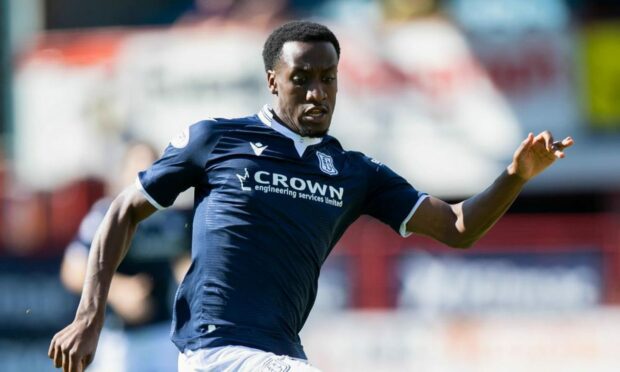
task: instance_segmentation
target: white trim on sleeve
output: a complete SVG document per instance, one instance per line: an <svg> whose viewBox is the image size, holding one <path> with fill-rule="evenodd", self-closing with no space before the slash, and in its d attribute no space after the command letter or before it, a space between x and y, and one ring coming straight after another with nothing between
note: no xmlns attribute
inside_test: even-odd
<svg viewBox="0 0 620 372"><path fill-rule="evenodd" d="M142 192L142 193L149 202L155 207L159 210L163 210L167 208L165 207L164 207L157 202L154 198L152 198L144 188L140 181L139 177L136 177L136 179L135 184L138 190Z"/></svg>
<svg viewBox="0 0 620 372"><path fill-rule="evenodd" d="M429 195L428 194L424 194L417 201L408 215L403 221L400 226L399 232L402 237L407 237L411 235L413 233L407 231L407 223L412 217L418 208L425 199L429 197Z"/></svg>

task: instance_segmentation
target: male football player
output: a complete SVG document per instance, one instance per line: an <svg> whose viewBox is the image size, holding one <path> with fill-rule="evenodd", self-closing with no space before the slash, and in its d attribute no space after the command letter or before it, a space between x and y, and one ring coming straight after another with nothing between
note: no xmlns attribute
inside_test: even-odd
<svg viewBox="0 0 620 372"><path fill-rule="evenodd" d="M461 203L449 204L417 190L387 167L357 152L344 150L336 139L327 134L336 102L339 43L331 31L315 22L295 21L277 28L267 39L263 52L268 87L273 95L273 105L263 107L257 115L232 119L211 119L196 123L171 142L162 157L148 169L139 173L136 184L124 190L112 203L91 247L86 280L75 320L54 336L48 353L56 365L70 371L79 371L92 360L103 321L106 299L113 274L126 252L137 224L157 210L170 206L181 191L194 186L195 196L191 266L177 292L174 311L172 340L180 350L179 371L318 371L308 363L298 335L313 305L320 267L347 227L363 214L374 216L403 236L415 233L426 235L453 247L470 247L504 214L526 182L564 155L563 149L573 144L571 137L555 143L550 132L528 135L515 152L512 162L487 189Z"/></svg>

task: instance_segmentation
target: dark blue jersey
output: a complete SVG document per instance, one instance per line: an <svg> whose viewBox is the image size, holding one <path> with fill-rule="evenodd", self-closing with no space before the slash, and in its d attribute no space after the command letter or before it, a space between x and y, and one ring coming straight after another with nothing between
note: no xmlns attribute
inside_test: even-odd
<svg viewBox="0 0 620 372"><path fill-rule="evenodd" d="M320 268L333 247L349 225L362 214L374 216L405 236L405 224L425 196L388 168L358 152L345 151L334 137L303 138L276 121L267 106L259 114L245 118L204 120L191 126L168 146L163 155L151 168L139 174L137 185L153 205L159 208L170 206L180 192L192 186L195 190L192 253L192 264L177 293L175 304L172 339L180 350L227 345L243 345L294 357L306 359L298 334L307 318L315 299Z"/></svg>

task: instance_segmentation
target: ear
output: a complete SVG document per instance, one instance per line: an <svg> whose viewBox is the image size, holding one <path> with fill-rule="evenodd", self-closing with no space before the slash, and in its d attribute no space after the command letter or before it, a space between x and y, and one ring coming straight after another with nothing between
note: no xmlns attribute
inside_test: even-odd
<svg viewBox="0 0 620 372"><path fill-rule="evenodd" d="M267 79L268 87L270 91L273 95L277 95L278 94L276 78L276 75L274 70L268 70L267 73Z"/></svg>

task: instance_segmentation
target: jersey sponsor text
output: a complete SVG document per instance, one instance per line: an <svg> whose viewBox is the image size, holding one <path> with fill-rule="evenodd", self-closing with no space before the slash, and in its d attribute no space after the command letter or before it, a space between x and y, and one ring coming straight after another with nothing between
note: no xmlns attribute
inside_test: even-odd
<svg viewBox="0 0 620 372"><path fill-rule="evenodd" d="M241 191L249 191L253 189L265 193L271 193L285 195L295 199L301 199L319 202L338 207L342 207L343 203L344 187L337 187L310 180L297 177L289 177L286 175L274 172L262 171L256 171L252 178L246 167L242 175L236 174L240 184ZM248 185L250 179L253 179L254 183L253 187Z"/></svg>

